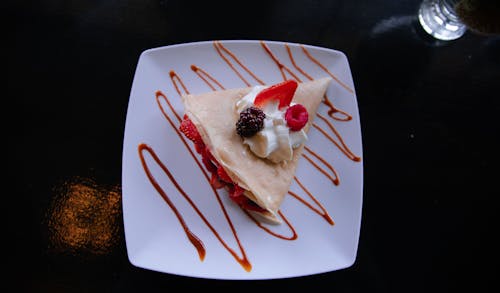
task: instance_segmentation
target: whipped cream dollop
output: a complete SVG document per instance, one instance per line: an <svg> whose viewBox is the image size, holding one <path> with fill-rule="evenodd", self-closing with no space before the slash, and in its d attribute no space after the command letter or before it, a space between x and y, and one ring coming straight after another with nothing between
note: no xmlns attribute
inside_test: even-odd
<svg viewBox="0 0 500 293"><path fill-rule="evenodd" d="M279 101L274 101L266 104L262 110L266 116L263 123L264 128L252 136L243 138L243 143L249 146L250 150L259 157L266 158L275 163L292 160L293 149L297 148L307 140L307 136L304 130L295 131L291 131L287 124L285 117L286 108L280 110L278 107ZM265 86L254 86L251 91L236 103L237 112L240 113L247 108L254 106L254 102L255 98L259 92L266 88Z"/></svg>

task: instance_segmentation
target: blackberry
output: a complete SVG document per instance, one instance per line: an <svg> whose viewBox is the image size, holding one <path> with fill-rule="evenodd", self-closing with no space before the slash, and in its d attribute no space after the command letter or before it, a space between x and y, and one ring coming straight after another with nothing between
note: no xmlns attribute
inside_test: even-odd
<svg viewBox="0 0 500 293"><path fill-rule="evenodd" d="M236 130L239 135L243 137L250 137L254 135L263 128L264 124L265 113L261 109L254 107L249 107L241 112L238 122L236 124Z"/></svg>

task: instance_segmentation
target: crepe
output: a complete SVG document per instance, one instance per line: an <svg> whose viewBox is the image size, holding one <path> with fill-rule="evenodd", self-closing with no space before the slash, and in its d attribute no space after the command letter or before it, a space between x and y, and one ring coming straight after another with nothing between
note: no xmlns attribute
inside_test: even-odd
<svg viewBox="0 0 500 293"><path fill-rule="evenodd" d="M265 210L264 213L250 211L274 223L282 223L276 214L280 206L288 192L294 176L300 156L304 146L302 145L294 149L292 159L279 163L274 163L254 155L235 130L235 125L239 118L235 103L252 90L252 87L217 91L194 95L183 95L182 99L185 107L185 115L192 121L212 155L224 169L233 181L246 191L243 194ZM315 117L317 109L322 101L331 80L330 78L323 78L309 82L299 83L292 102L302 104L308 111L309 119L304 129L307 132Z"/></svg>

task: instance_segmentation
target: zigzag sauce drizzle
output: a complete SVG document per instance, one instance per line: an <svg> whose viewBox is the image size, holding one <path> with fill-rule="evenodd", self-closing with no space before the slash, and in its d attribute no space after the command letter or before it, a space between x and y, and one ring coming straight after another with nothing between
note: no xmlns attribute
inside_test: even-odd
<svg viewBox="0 0 500 293"><path fill-rule="evenodd" d="M335 107L326 94L325 94L324 98L323 103L329 108L328 113L329 116L336 120L343 121L348 121L352 120L352 116L346 112L339 109ZM313 78L299 66L297 64L294 58L289 45L285 44L289 58L291 62L295 69L296 69L307 78L310 80L313 80ZM304 46L300 45L303 51L308 53L309 59L313 60L313 62L319 62L315 59L314 59ZM337 112L341 114L341 117L336 116ZM332 74L328 70L328 73Z"/></svg>

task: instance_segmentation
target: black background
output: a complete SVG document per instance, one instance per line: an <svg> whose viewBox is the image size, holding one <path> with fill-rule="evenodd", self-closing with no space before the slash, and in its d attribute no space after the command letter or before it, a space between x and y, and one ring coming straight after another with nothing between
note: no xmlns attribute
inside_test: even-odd
<svg viewBox="0 0 500 293"><path fill-rule="evenodd" d="M268 288L276 290L327 290L333 292L444 292L470 289L476 292L492 292L497 264L494 260L498 227L494 222L494 197L497 196L500 98L500 37L466 33L461 39L445 43L427 38L415 22L419 1L238 1L96 0L80 1L44 0L39 1L7 1L4 7L4 75L7 79L7 95L3 96L4 128L8 136L3 141L7 161L4 209L8 218L3 224L8 228L2 239L7 243L5 268L16 291L43 292L164 292L174 289L249 289L256 292ZM51 231L46 220L59 185L75 178L88 178L100 186L120 186L122 145L127 105L134 73L140 53L149 48L194 41L230 39L275 40L315 45L343 51L349 59L356 90L362 126L364 177L364 199L362 225L357 260L351 268L302 278L249 282L194 279L144 270L130 265L127 256L120 213L116 243L107 253L97 255L85 250L68 252L50 248Z"/></svg>

